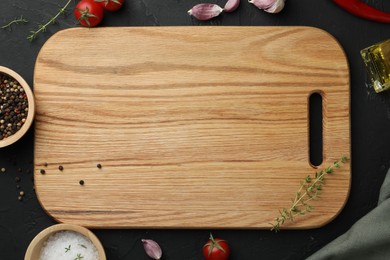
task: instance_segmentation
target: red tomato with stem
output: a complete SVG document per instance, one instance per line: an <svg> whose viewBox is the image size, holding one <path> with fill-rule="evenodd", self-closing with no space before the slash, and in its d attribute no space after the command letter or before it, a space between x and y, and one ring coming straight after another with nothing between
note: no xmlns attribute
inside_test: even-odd
<svg viewBox="0 0 390 260"><path fill-rule="evenodd" d="M125 0L94 0L94 1L99 3L105 10L110 11L118 11L123 5Z"/></svg>
<svg viewBox="0 0 390 260"><path fill-rule="evenodd" d="M206 260L227 260L229 257L230 253L230 249L228 244L226 241L219 238L213 238L212 234L210 234L210 237L206 244L203 247L203 253Z"/></svg>
<svg viewBox="0 0 390 260"><path fill-rule="evenodd" d="M74 15L80 25L87 27L93 27L98 25L103 19L104 10L103 9L100 4L95 2L92 0L83 0L78 2L74 10Z"/></svg>

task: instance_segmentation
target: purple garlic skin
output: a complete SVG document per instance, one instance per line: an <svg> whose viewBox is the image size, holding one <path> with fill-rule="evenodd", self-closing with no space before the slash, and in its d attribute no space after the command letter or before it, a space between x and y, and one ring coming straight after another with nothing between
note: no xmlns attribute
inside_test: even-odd
<svg viewBox="0 0 390 260"><path fill-rule="evenodd" d="M240 3L240 0L228 0L223 9L226 12L231 12L235 11L238 7Z"/></svg>
<svg viewBox="0 0 390 260"><path fill-rule="evenodd" d="M209 20L217 16L222 13L223 9L219 6L215 4L202 3L194 6L193 8L188 11L188 14L194 17L199 20L206 21L204 20Z"/></svg>
<svg viewBox="0 0 390 260"><path fill-rule="evenodd" d="M157 260L161 259L162 255L162 250L158 243L152 240L148 239L143 239L140 241L142 241L146 254L153 259Z"/></svg>
<svg viewBox="0 0 390 260"><path fill-rule="evenodd" d="M284 8L285 4L285 0L248 0L250 1L248 2L253 4L260 9L264 10L265 12L272 13L278 13Z"/></svg>

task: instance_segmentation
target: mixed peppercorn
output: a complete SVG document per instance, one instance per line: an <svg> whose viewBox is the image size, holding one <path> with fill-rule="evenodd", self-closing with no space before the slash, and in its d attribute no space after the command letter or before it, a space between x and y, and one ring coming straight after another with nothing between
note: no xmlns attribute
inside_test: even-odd
<svg viewBox="0 0 390 260"><path fill-rule="evenodd" d="M28 112L28 100L25 92L23 88L17 81L5 74L0 74L0 140L2 140L13 135L22 127L26 120Z"/></svg>
<svg viewBox="0 0 390 260"><path fill-rule="evenodd" d="M26 197L28 198L31 194L30 189L25 190L27 187L25 186L29 180L33 181L33 177L29 176L32 171L33 161L25 162L18 162L16 154L1 161L5 164L0 165L0 172L1 178L5 178L6 175L11 176L14 180L15 185L16 189L16 196L18 200L22 202ZM34 187L31 188L34 189Z"/></svg>

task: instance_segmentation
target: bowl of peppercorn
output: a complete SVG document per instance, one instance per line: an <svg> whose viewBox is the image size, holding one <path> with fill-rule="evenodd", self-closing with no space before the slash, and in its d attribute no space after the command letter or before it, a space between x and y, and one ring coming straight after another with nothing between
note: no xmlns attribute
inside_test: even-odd
<svg viewBox="0 0 390 260"><path fill-rule="evenodd" d="M5 147L14 143L24 136L32 124L35 112L35 105L33 92L26 81L16 72L6 67L0 66L0 148Z"/></svg>

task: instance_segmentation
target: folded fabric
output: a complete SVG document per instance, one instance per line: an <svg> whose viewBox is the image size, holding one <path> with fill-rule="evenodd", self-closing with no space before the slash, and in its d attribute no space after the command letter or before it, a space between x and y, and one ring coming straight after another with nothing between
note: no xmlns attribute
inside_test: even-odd
<svg viewBox="0 0 390 260"><path fill-rule="evenodd" d="M308 258L308 260L325 260L350 259L357 260L361 259L368 260L390 260L390 169L389 169L381 188L377 207L359 220L344 234L334 240Z"/></svg>

